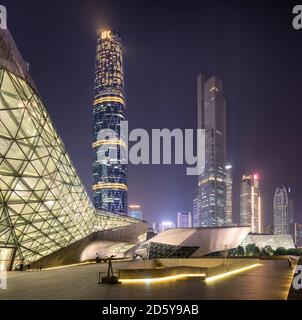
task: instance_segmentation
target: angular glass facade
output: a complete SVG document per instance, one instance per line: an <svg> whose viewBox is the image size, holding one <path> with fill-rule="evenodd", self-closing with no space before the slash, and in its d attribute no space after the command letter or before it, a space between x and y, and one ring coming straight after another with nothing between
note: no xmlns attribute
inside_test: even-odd
<svg viewBox="0 0 302 320"><path fill-rule="evenodd" d="M125 120L125 111L124 88L122 47L120 35L116 32L106 31L100 31L98 34L96 59L95 74L95 96L93 110L93 185L93 200L95 208L106 210L120 214L127 214L127 167L124 162L127 149L121 126L121 121Z"/></svg>
<svg viewBox="0 0 302 320"><path fill-rule="evenodd" d="M189 258L193 253L197 251L199 247L197 246L179 246L164 244L152 242L148 242L150 243L140 246L140 250L146 248L147 250L147 254L146 259L150 259L150 260L154 259L181 258Z"/></svg>
<svg viewBox="0 0 302 320"><path fill-rule="evenodd" d="M137 222L130 218L114 214L108 212L95 210L80 180L62 141L54 127L31 78L24 62L7 30L0 30L0 251L4 248L12 248L14 252L10 267L20 264L29 264L94 232L128 225Z"/></svg>

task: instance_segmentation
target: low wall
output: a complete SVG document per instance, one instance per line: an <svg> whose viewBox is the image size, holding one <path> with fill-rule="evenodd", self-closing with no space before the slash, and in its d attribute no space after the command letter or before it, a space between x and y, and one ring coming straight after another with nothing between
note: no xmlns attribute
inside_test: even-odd
<svg viewBox="0 0 302 320"><path fill-rule="evenodd" d="M141 279L160 278L169 276L173 276L183 274L204 274L204 278L205 278L206 270L205 268L189 267L183 266L177 266L175 267L164 268L144 269L120 269L119 272L119 278L122 279Z"/></svg>
<svg viewBox="0 0 302 320"><path fill-rule="evenodd" d="M205 273L207 278L208 277L231 271L259 263L259 259L219 259L221 258L216 259L210 258L212 259L164 259L130 262L123 266L123 269L119 269L119 277L122 279L138 279L157 278L182 274L201 274Z"/></svg>
<svg viewBox="0 0 302 320"><path fill-rule="evenodd" d="M227 260L225 265L222 265L208 268L206 272L206 278L218 275L224 273L236 270L242 268L246 267L259 263L259 260L257 259L237 259L239 260L235 263L228 263L228 261Z"/></svg>

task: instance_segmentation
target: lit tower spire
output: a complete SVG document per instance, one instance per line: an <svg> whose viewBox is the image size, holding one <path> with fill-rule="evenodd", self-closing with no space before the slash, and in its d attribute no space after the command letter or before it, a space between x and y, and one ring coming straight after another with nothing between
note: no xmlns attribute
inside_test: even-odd
<svg viewBox="0 0 302 320"><path fill-rule="evenodd" d="M121 129L121 121L125 120L124 80L123 71L123 51L120 34L114 31L100 30L98 34L96 55L95 76L95 95L93 107L93 185L93 201L96 208L109 211L120 214L127 214L127 167L125 163L121 163L126 146ZM112 163L113 159L117 163Z"/></svg>

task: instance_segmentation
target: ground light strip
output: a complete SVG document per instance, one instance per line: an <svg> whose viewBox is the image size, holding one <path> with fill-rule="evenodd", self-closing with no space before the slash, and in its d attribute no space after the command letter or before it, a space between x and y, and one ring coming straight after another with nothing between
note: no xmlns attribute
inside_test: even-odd
<svg viewBox="0 0 302 320"><path fill-rule="evenodd" d="M206 279L207 284L209 282L210 282L224 278L234 274L246 271L253 268L262 265L258 263L259 264L255 264L245 267L231 271L221 274L207 278Z"/></svg>
<svg viewBox="0 0 302 320"><path fill-rule="evenodd" d="M159 278L155 278L137 279L120 279L120 282L125 283L150 283L166 281L171 280L175 280L188 277L205 277L205 274L180 274L178 275L168 276Z"/></svg>

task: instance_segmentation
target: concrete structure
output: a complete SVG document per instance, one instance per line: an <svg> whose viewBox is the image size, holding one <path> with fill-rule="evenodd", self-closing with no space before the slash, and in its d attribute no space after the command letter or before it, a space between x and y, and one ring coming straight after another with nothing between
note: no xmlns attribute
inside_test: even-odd
<svg viewBox="0 0 302 320"><path fill-rule="evenodd" d="M199 227L214 227L223 226L227 223L225 210L226 202L226 175L225 171L226 159L226 111L225 100L222 93L223 87L222 82L215 76L210 77L200 73L197 80L198 106L198 129L205 129L205 171L199 176L198 187L198 193L199 201L196 202L199 204L198 214L200 218L194 219L199 221Z"/></svg>
<svg viewBox="0 0 302 320"><path fill-rule="evenodd" d="M113 255L117 258L132 258L132 248L145 241L146 241L147 227L144 222L140 221L140 222L128 226L95 232L86 237L43 258L31 264L31 268L36 269L42 267L43 269L53 267L76 264L84 262L95 261L96 257L103 258Z"/></svg>
<svg viewBox="0 0 302 320"><path fill-rule="evenodd" d="M262 233L262 219L261 198L259 180L259 176L256 174L252 175L243 175L240 193L240 225L244 226L251 226L252 230L252 233Z"/></svg>
<svg viewBox="0 0 302 320"><path fill-rule="evenodd" d="M210 253L223 251L227 249L235 248L239 246L250 231L251 227L220 227L218 228L192 228L170 229L163 232L151 239L143 243L136 251L137 254L147 259L168 258L178 258L201 257Z"/></svg>
<svg viewBox="0 0 302 320"><path fill-rule="evenodd" d="M117 215L103 210L97 211L93 206L59 135L54 126L25 64L8 30L0 29L0 186L0 268L9 269L17 266L30 264L56 251L85 238L95 232L129 226L141 222L126 216ZM141 232L146 234L146 228L142 228Z"/></svg>
<svg viewBox="0 0 302 320"><path fill-rule="evenodd" d="M273 250L275 250L280 247L284 247L286 249L295 248L294 242L293 241L293 237L290 235L274 235L254 234L250 234L242 241L241 246L245 247L249 244L254 244L261 249L265 247L266 246L271 246Z"/></svg>
<svg viewBox="0 0 302 320"><path fill-rule="evenodd" d="M178 212L177 215L177 228L192 228L192 216L191 212Z"/></svg>

